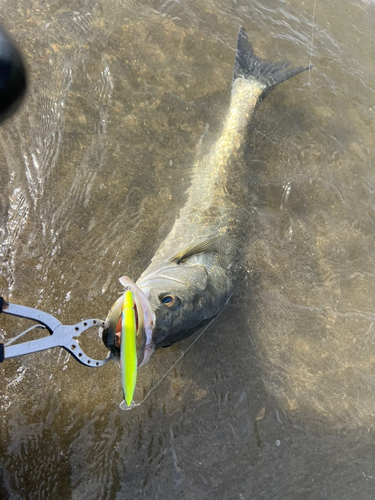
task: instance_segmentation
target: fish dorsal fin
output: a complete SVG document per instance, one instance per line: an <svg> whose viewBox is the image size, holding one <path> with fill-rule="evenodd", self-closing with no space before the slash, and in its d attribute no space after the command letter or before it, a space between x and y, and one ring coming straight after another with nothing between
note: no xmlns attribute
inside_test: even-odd
<svg viewBox="0 0 375 500"><path fill-rule="evenodd" d="M205 241L201 242L196 245L188 247L183 250L174 256L171 261L178 264L182 263L189 258L195 255L205 253L216 253L218 250L218 243L221 239L221 236L216 236Z"/></svg>

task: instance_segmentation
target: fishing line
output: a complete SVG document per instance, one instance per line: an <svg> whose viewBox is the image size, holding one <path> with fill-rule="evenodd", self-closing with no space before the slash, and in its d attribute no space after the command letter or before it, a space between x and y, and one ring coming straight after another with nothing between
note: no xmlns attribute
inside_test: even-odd
<svg viewBox="0 0 375 500"><path fill-rule="evenodd" d="M170 372L201 337L203 334L210 326L213 322L215 320L221 315L227 304L229 300L229 298L220 313L216 316L205 326L201 332L197 337L191 344L181 355L172 365L162 377L150 390L146 395L143 400L139 403L132 402L131 406L127 406L125 400L122 401L119 406L121 410L129 410L139 406L144 403L144 402L150 395L160 384L168 375Z"/></svg>
<svg viewBox="0 0 375 500"><path fill-rule="evenodd" d="M308 72L309 70L309 86L311 83L311 66L313 50L314 35L315 21L316 1L317 0L314 0L313 13L312 25L311 42L310 52L309 65Z"/></svg>

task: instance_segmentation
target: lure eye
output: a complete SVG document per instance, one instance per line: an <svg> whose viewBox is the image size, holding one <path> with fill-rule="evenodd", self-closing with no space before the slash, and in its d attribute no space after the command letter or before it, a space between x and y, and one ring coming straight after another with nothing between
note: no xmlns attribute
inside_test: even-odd
<svg viewBox="0 0 375 500"><path fill-rule="evenodd" d="M119 349L120 349L121 341L121 337L119 333L116 333L115 336L115 346Z"/></svg>
<svg viewBox="0 0 375 500"><path fill-rule="evenodd" d="M178 297L174 295L168 295L165 295L160 298L161 302L166 305L171 309L173 310L179 307L181 302L179 298L180 297Z"/></svg>

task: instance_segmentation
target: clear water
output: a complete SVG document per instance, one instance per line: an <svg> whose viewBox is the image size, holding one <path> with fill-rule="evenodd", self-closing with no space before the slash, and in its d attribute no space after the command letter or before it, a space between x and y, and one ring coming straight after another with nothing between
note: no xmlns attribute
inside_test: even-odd
<svg viewBox="0 0 375 500"><path fill-rule="evenodd" d="M249 202L258 215L244 270L228 307L139 408L126 412L117 409L122 396L118 367L112 364L97 370L86 369L59 349L9 361L0 366L0 499L161 499L165 500L268 499L369 499L374 497L375 419L375 184L373 143L375 108L375 4L367 0L295 1L133 1L27 2L1 2L1 19L23 51L29 72L30 90L21 111L0 129L0 293L11 301L51 312L68 325L90 317L103 318L121 290L118 278L125 274L136 280L171 227L183 202L197 145L208 124L208 140L219 132L228 106L235 45L239 25L244 26L258 54L270 60L289 60L295 65L314 64L314 69L278 87L261 106L249 138L248 161L253 197ZM190 344L191 340L157 353L141 375L137 396L140 400ZM23 327L19 321L1 317L0 339L9 339ZM93 338L92 349L100 351L100 340Z"/></svg>

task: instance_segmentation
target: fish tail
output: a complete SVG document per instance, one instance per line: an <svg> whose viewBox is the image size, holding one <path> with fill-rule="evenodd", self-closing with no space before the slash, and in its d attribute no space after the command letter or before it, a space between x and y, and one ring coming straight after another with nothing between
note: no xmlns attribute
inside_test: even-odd
<svg viewBox="0 0 375 500"><path fill-rule="evenodd" d="M233 83L237 78L254 79L260 83L265 87L260 98L263 98L274 88L279 84L288 79L310 68L312 66L287 69L290 63L271 63L256 56L250 42L244 29L241 27L238 35L236 56L233 75Z"/></svg>

